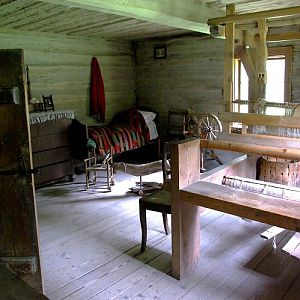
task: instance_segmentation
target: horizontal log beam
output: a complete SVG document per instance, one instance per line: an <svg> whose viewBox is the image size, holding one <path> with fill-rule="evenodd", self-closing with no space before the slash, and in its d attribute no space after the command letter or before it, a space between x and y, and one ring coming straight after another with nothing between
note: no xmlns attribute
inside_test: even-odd
<svg viewBox="0 0 300 300"><path fill-rule="evenodd" d="M300 23L300 18L298 17L286 17L288 18L278 19L271 19L267 21L267 24L268 28L279 27L294 25L299 25ZM258 21L254 20L250 23L242 24L237 24L236 27L241 30L249 30L257 28L257 22Z"/></svg>
<svg viewBox="0 0 300 300"><path fill-rule="evenodd" d="M222 141L239 143L246 144L252 144L261 146L274 147L278 147L292 149L300 149L300 139L278 136L265 135L253 134L246 134L224 133L219 133L218 138L218 140Z"/></svg>
<svg viewBox="0 0 300 300"><path fill-rule="evenodd" d="M244 23L253 21L257 21L259 19L268 19L273 18L286 17L298 15L300 14L300 6L295 6L297 7L291 7L280 9L270 10L251 13L241 14L230 15L222 17L212 18L208 20L208 25L221 25L232 22L240 23Z"/></svg>
<svg viewBox="0 0 300 300"><path fill-rule="evenodd" d="M219 114L219 119L224 122L237 122L241 123L245 125L260 125L280 127L287 128L296 128L300 129L300 117L282 116L275 116L258 114L250 113L241 113L225 112Z"/></svg>
<svg viewBox="0 0 300 300"><path fill-rule="evenodd" d="M237 152L241 153L258 155L275 157L284 159L295 160L300 160L300 150L287 148L278 147L274 147L262 145L252 144L247 144L236 142L225 141L215 140L201 140L200 146L201 148L214 149Z"/></svg>
<svg viewBox="0 0 300 300"><path fill-rule="evenodd" d="M287 41L300 40L300 32L284 32L286 33L272 34L267 35L267 41L270 42L276 42Z"/></svg>
<svg viewBox="0 0 300 300"><path fill-rule="evenodd" d="M205 3L197 2L190 0L183 1L179 0L149 1L129 0L125 1L121 0L52 0L42 0L40 1L61 5L80 8L128 17L168 26L209 34L209 27L207 24L207 16L220 16L222 12L208 7Z"/></svg>

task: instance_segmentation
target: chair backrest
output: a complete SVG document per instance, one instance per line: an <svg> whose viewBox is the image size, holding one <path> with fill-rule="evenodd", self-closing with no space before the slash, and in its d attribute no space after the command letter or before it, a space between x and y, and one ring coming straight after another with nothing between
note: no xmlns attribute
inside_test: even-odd
<svg viewBox="0 0 300 300"><path fill-rule="evenodd" d="M178 110L174 111L169 109L168 114L168 123L167 130L168 130L167 134L175 140L179 140L184 139L184 135L186 122L186 118L188 113L188 111L182 110Z"/></svg>
<svg viewBox="0 0 300 300"><path fill-rule="evenodd" d="M50 94L51 95L47 96L42 95L44 107L44 111L46 111L50 110L54 111L54 104L52 95Z"/></svg>
<svg viewBox="0 0 300 300"><path fill-rule="evenodd" d="M111 152L108 152L104 157L104 158L97 154L96 148L90 148L88 151L88 158L84 160L85 164L85 168L90 167L97 165L112 165L112 159Z"/></svg>
<svg viewBox="0 0 300 300"><path fill-rule="evenodd" d="M171 172L170 155L170 143L168 142L164 142L163 147L163 155L162 164L163 176L163 180L166 181L166 180L171 178Z"/></svg>

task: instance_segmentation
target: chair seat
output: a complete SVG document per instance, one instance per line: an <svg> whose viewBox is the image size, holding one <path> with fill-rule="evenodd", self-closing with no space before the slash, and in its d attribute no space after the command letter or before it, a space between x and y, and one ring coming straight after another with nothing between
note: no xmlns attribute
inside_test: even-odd
<svg viewBox="0 0 300 300"><path fill-rule="evenodd" d="M167 191L163 190L159 190L152 193L143 197L139 200L140 205L144 206L146 209L160 212L164 212L170 214L171 214L171 193Z"/></svg>
<svg viewBox="0 0 300 300"><path fill-rule="evenodd" d="M107 164L97 164L89 167L87 167L87 170L97 170L95 171L102 170L107 170L108 166Z"/></svg>
<svg viewBox="0 0 300 300"><path fill-rule="evenodd" d="M171 193L167 191L163 190L159 190L154 192L139 199L139 203L140 219L142 233L141 252L144 252L146 247L147 233L147 229L146 210L150 210L162 213L165 232L167 234L169 233L169 229L168 225L167 214L171 214Z"/></svg>

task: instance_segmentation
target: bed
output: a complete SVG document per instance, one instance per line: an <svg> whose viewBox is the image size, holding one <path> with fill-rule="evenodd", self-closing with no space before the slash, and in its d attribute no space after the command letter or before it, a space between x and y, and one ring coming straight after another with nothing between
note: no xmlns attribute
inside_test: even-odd
<svg viewBox="0 0 300 300"><path fill-rule="evenodd" d="M95 124L87 126L75 122L72 130L74 143L73 150L75 158L82 158L87 157L87 152L88 148L96 148L101 156L105 155L110 151L114 156L114 158L120 158L126 153L131 152L130 150L146 148L152 148L147 146L155 145L151 151L156 151L156 157L158 153L158 132L156 124L158 118L156 113L148 109L132 108L115 115L109 124L105 125ZM82 131L83 125L85 128L85 133L82 137ZM84 140L84 145L80 142L78 140ZM80 147L82 149L78 151Z"/></svg>
<svg viewBox="0 0 300 300"><path fill-rule="evenodd" d="M157 139L158 135L155 122L156 113L149 111L140 110L133 108L117 114L107 126L89 126L87 129L87 135L90 145L94 144L99 151L99 155L105 155L109 150L114 154L118 154L129 150L138 148L146 145L151 141Z"/></svg>

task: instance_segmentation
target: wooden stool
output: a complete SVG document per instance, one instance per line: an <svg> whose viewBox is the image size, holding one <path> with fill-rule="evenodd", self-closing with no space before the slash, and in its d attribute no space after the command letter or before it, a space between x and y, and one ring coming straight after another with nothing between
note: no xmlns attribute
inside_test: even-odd
<svg viewBox="0 0 300 300"><path fill-rule="evenodd" d="M167 191L163 190L159 190L152 193L139 199L139 204L140 220L142 233L141 252L145 252L147 237L147 227L146 214L146 210L150 210L160 212L162 213L165 232L168 236L170 230L168 224L167 214L171 214L171 193Z"/></svg>

